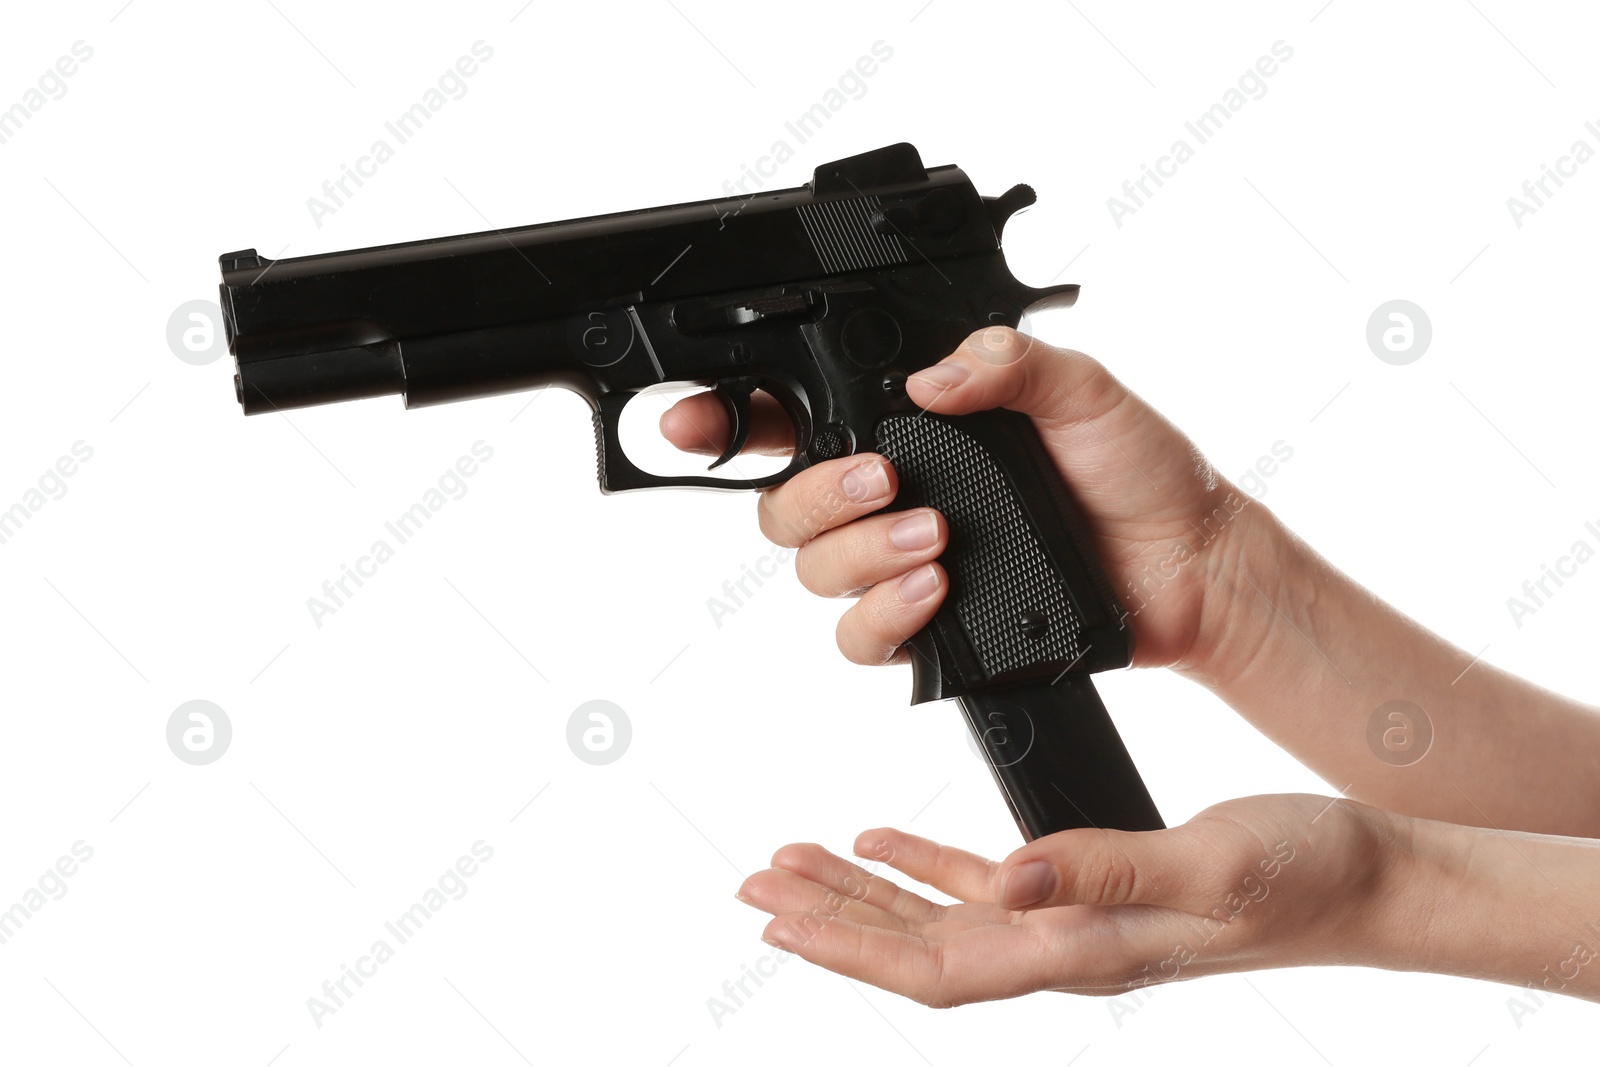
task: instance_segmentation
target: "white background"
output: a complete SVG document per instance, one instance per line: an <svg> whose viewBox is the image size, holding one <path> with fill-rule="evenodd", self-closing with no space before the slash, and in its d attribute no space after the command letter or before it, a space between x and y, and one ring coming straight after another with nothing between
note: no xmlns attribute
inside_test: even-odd
<svg viewBox="0 0 1600 1067"><path fill-rule="evenodd" d="M811 599L785 570L718 628L705 602L766 552L748 497L691 493L597 494L587 409L572 395L513 396L406 413L397 397L245 420L233 399L230 360L192 367L167 348L167 319L184 301L215 298L217 254L246 246L288 256L712 197L782 137L797 153L767 187L801 185L819 162L908 139L930 164L959 163L987 195L1029 181L1040 203L1007 230L1008 261L1025 282L1081 281L1080 305L1034 323L1044 338L1096 353L1236 477L1280 440L1293 447L1264 502L1357 579L1466 649L1560 691L1592 694L1598 563L1517 628L1505 602L1600 518L1593 488L1597 161L1517 228L1505 202L1600 119L1594 16L1580 5L1475 3L1027 4L758 5L679 0L624 5L196 3L106 1L11 8L0 41L0 107L10 106L80 39L94 54L0 151L6 305L0 508L16 503L80 439L94 454L0 551L5 661L0 907L10 906L80 839L94 854L0 951L0 1059L81 1064L537 1062L1026 1062L1116 1064L1225 1053L1255 1062L1513 1064L1589 1047L1593 1008L1559 999L1514 1020L1507 987L1425 975L1311 969L1199 980L1119 1003L1046 995L940 1013L793 961L718 1027L705 1002L769 951L733 889L783 842L816 839L842 852L860 829L890 823L993 856L1016 847L1015 827L950 707L907 708L908 672L850 667L832 647L838 604ZM1204 692L1159 672L1104 675L1101 689L1169 822L1237 794L1331 791ZM481 439L494 455L417 537L318 629L305 604ZM1145 206L1116 226L1105 204L1280 39L1294 56ZM307 1002L481 839L494 858L336 1013L314 1024ZM494 56L355 196L317 226L306 204L480 39ZM1364 340L1368 315L1394 297L1418 302L1433 322L1432 347L1409 367L1380 363ZM614 700L632 719L633 746L609 767L580 763L564 740L568 715L589 699ZM194 768L167 750L167 717L191 698L224 707L235 735L219 762ZM814 105L879 40L894 54L807 145L782 125Z"/></svg>

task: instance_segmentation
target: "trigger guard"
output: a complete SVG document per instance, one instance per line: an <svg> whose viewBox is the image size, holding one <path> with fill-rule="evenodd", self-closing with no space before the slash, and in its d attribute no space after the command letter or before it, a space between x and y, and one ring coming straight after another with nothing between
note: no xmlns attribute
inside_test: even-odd
<svg viewBox="0 0 1600 1067"><path fill-rule="evenodd" d="M687 488L720 491L749 491L766 489L782 484L808 466L811 462L803 452L797 452L787 467L780 471L753 478L729 478L700 475L657 475L638 467L628 456L620 441L619 430L623 410L634 394L626 392L602 394L594 400L592 417L597 453L597 472L601 492L607 495L648 489Z"/></svg>

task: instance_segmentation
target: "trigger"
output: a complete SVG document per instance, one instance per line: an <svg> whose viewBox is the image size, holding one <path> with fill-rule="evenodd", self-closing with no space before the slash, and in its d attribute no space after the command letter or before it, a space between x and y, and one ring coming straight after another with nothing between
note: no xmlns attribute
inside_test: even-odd
<svg viewBox="0 0 1600 1067"><path fill-rule="evenodd" d="M758 385L752 378L727 379L718 383L715 392L727 411L730 425L729 444L720 456L710 465L709 470L714 470L727 463L740 452L748 440L751 428L751 396Z"/></svg>

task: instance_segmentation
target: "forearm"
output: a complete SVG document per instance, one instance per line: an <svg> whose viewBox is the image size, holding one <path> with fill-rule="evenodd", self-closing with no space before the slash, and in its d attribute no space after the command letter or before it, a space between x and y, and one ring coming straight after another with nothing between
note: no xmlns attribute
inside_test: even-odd
<svg viewBox="0 0 1600 1067"><path fill-rule="evenodd" d="M1600 836L1600 718L1594 710L1481 662L1390 607L1316 554L1260 505L1250 505L1210 559L1204 629L1207 644L1182 671L1211 688L1256 727L1346 794L1390 810L1457 823L1578 836Z"/></svg>
<svg viewBox="0 0 1600 1067"><path fill-rule="evenodd" d="M1391 883L1379 904L1384 915L1373 925L1375 962L1390 969L1426 971L1484 979L1600 1002L1600 841L1509 832L1393 816L1401 844Z"/></svg>

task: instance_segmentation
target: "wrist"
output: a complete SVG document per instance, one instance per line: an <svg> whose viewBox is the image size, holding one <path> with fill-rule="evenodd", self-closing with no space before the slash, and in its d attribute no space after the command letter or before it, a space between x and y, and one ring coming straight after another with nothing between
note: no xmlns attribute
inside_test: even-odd
<svg viewBox="0 0 1600 1067"><path fill-rule="evenodd" d="M1245 501L1225 533L1207 554L1196 637L1188 652L1173 669L1222 694L1247 673L1272 632L1273 612L1262 612L1261 597L1288 580L1299 584L1313 553L1264 505L1254 500L1227 481L1217 488L1221 498Z"/></svg>
<svg viewBox="0 0 1600 1067"><path fill-rule="evenodd" d="M1355 918L1362 935L1359 939L1361 957L1348 962L1397 970L1437 971L1445 941L1457 941L1462 934L1446 918L1443 898L1455 881L1448 862L1443 862L1449 851L1438 848L1435 828L1448 826L1348 801L1342 803L1353 810L1360 810L1366 822L1379 828L1373 838L1377 854L1370 897Z"/></svg>
<svg viewBox="0 0 1600 1067"><path fill-rule="evenodd" d="M1426 909L1433 901L1420 887L1412 844L1414 820L1346 798L1327 802L1312 818L1303 847L1313 857L1304 891L1322 903L1300 913L1298 962L1313 965L1367 966L1401 970L1415 969L1419 941L1426 940Z"/></svg>

